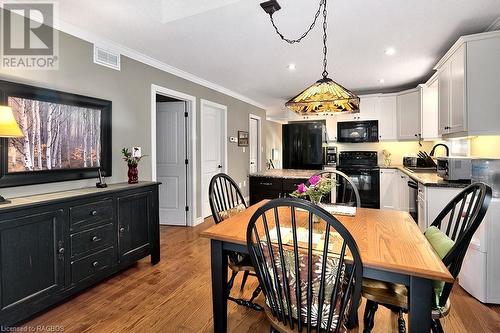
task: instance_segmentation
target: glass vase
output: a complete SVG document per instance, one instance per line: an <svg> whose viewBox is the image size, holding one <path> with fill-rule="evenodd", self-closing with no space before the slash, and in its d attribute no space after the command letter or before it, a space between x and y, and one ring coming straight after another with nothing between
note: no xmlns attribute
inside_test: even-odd
<svg viewBox="0 0 500 333"><path fill-rule="evenodd" d="M130 184L134 184L138 183L138 170L137 165L128 165L128 183Z"/></svg>
<svg viewBox="0 0 500 333"><path fill-rule="evenodd" d="M319 195L309 195L309 198L312 203L319 206L321 205L322 194L317 194ZM314 214L312 218L314 223L318 223L320 220L321 219L317 216L315 215Z"/></svg>

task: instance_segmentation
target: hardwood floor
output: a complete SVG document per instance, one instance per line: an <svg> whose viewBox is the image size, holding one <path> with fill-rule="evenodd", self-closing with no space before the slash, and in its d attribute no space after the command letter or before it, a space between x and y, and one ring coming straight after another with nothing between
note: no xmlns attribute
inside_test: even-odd
<svg viewBox="0 0 500 333"><path fill-rule="evenodd" d="M161 227L161 261L157 266L151 266L148 258L141 261L127 270L82 293L76 297L24 323L21 327L38 327L37 332L48 331L53 327L66 332L213 332L212 321L209 240L198 236L201 231L213 224L212 219L207 219L204 223L194 228L174 227ZM484 306L457 286L453 289L451 314L443 322L446 332L500 332L500 306ZM229 302L229 313L228 326L230 332L248 332L257 333L269 331L269 326L262 314L242 307ZM381 306L377 312L374 332L397 332L396 316ZM249 297L256 285L256 280L250 277L242 297ZM241 278L237 278L232 294L239 294L239 285ZM359 327L349 332L362 332L362 322ZM359 311L362 319L363 305Z"/></svg>

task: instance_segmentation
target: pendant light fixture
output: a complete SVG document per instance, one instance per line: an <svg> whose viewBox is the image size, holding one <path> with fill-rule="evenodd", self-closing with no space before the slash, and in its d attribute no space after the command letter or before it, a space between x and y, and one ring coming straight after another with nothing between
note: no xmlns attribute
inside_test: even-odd
<svg viewBox="0 0 500 333"><path fill-rule="evenodd" d="M354 113L359 112L359 97L328 77L327 64L327 0L321 0L313 21L308 30L301 35L298 39L288 39L282 34L274 23L273 14L281 8L276 0L271 0L260 4L266 13L269 14L271 22L276 32L280 38L290 44L299 43L314 27L318 18L323 8L323 69L322 78L284 104L291 110L301 115L327 115L342 112L347 112Z"/></svg>

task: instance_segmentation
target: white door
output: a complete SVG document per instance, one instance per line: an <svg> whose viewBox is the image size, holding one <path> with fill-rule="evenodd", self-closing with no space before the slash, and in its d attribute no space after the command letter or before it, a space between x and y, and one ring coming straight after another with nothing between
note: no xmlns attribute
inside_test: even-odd
<svg viewBox="0 0 500 333"><path fill-rule="evenodd" d="M225 172L226 168L225 163L225 129L226 125L225 120L225 108L214 106L210 104L204 104L202 101L201 116L201 124L202 128L201 133L202 157L202 210L204 218L211 215L210 205L208 199L208 190L210 182L213 176L221 172Z"/></svg>
<svg viewBox="0 0 500 333"><path fill-rule="evenodd" d="M250 158L249 173L253 173L258 172L258 167L260 163L259 154L260 147L259 134L260 120L256 118L250 117L249 124L249 146Z"/></svg>
<svg viewBox="0 0 500 333"><path fill-rule="evenodd" d="M186 226L187 174L187 166L185 162L187 157L186 150L186 122L185 111L186 107L185 102L166 102L157 104L157 180L163 184L160 186L159 201L160 224L176 225Z"/></svg>

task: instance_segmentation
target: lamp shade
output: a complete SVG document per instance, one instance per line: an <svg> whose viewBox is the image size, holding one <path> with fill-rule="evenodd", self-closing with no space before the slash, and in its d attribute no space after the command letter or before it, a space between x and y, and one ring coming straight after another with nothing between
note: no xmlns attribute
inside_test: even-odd
<svg viewBox="0 0 500 333"><path fill-rule="evenodd" d="M318 81L287 102L284 106L297 113L303 115L316 115L343 112L348 112L355 113L359 112L359 98L354 94L339 84L329 78L323 78Z"/></svg>
<svg viewBox="0 0 500 333"><path fill-rule="evenodd" d="M5 138L14 137L23 137L24 135L19 127L13 114L12 108L8 106L0 106L0 137L7 137Z"/></svg>

